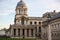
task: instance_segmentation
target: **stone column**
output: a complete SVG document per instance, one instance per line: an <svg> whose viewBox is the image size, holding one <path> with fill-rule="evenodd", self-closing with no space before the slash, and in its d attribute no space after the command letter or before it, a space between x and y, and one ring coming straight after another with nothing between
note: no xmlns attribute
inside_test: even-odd
<svg viewBox="0 0 60 40"><path fill-rule="evenodd" d="M51 40L51 27L52 26L48 25L48 40Z"/></svg>
<svg viewBox="0 0 60 40"><path fill-rule="evenodd" d="M43 27L41 25L41 38L43 38Z"/></svg>
<svg viewBox="0 0 60 40"><path fill-rule="evenodd" d="M26 25L26 19L24 22L24 25Z"/></svg>
<svg viewBox="0 0 60 40"><path fill-rule="evenodd" d="M27 37L27 30L25 28L25 37Z"/></svg>
<svg viewBox="0 0 60 40"><path fill-rule="evenodd" d="M33 36L35 39L35 29L33 29Z"/></svg>
<svg viewBox="0 0 60 40"><path fill-rule="evenodd" d="M15 29L11 28L11 35L9 36L14 37L14 30Z"/></svg>
<svg viewBox="0 0 60 40"><path fill-rule="evenodd" d="M42 27L42 20L41 23L41 39L42 37L42 30L43 32Z"/></svg>
<svg viewBox="0 0 60 40"><path fill-rule="evenodd" d="M29 31L29 37L31 37L31 28Z"/></svg>
<svg viewBox="0 0 60 40"><path fill-rule="evenodd" d="M37 34L39 31L39 27L37 25Z"/></svg>
<svg viewBox="0 0 60 40"><path fill-rule="evenodd" d="M21 25L21 19L19 24Z"/></svg>
<svg viewBox="0 0 60 40"><path fill-rule="evenodd" d="M22 29L20 29L20 36L22 39L23 34L22 36Z"/></svg>

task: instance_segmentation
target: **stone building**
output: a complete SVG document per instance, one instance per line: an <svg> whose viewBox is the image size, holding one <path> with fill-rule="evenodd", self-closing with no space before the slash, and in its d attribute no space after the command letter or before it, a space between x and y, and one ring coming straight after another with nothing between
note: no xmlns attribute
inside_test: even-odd
<svg viewBox="0 0 60 40"><path fill-rule="evenodd" d="M0 37L5 36L6 36L6 29L4 28L5 29L1 29L0 32Z"/></svg>
<svg viewBox="0 0 60 40"><path fill-rule="evenodd" d="M60 36L60 12L55 12L55 10L52 12L46 12L45 15L44 13L42 17L29 17L27 11L27 7L23 0L22 0L20 1L19 1L17 5L15 10L16 12L16 14L14 20L14 24L10 25L9 31L11 39L12 38L39 38L43 40L60 40L59 38Z"/></svg>

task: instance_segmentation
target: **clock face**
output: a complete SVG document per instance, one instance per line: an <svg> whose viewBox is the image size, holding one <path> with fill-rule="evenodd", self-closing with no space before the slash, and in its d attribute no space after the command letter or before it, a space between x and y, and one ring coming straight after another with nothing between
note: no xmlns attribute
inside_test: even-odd
<svg viewBox="0 0 60 40"><path fill-rule="evenodd" d="M24 10L22 9L20 10L21 14L24 14Z"/></svg>

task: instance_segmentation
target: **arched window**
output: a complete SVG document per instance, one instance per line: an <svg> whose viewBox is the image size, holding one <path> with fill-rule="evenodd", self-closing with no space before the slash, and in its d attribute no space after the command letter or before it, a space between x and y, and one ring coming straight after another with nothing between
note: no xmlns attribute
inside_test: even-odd
<svg viewBox="0 0 60 40"><path fill-rule="evenodd" d="M32 24L32 21L29 23Z"/></svg>
<svg viewBox="0 0 60 40"><path fill-rule="evenodd" d="M34 24L37 24L37 22L34 22Z"/></svg>
<svg viewBox="0 0 60 40"><path fill-rule="evenodd" d="M41 24L41 22L38 23Z"/></svg>
<svg viewBox="0 0 60 40"><path fill-rule="evenodd" d="M24 25L24 18L21 18L21 24Z"/></svg>

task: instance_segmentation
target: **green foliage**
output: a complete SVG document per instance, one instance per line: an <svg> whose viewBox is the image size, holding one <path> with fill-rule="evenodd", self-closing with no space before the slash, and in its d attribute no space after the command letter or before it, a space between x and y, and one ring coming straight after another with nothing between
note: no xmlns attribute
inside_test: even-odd
<svg viewBox="0 0 60 40"><path fill-rule="evenodd" d="M0 40L37 40L35 39L28 39L30 38L27 39L23 38L25 39L21 38L22 39L18 38L5 38L1 37Z"/></svg>

